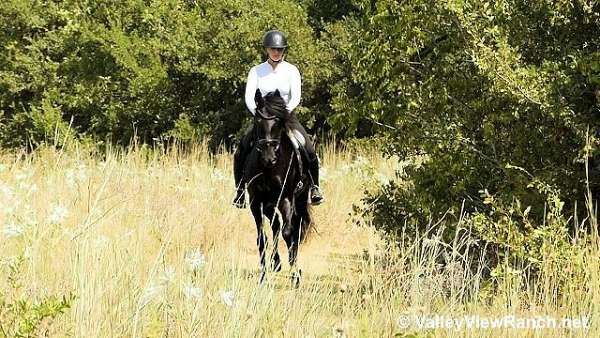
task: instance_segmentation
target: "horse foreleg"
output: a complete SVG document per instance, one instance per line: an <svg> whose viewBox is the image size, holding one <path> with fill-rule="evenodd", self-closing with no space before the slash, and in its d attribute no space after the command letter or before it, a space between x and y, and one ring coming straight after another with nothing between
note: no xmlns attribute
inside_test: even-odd
<svg viewBox="0 0 600 338"><path fill-rule="evenodd" d="M300 282L301 272L298 268L297 261L300 234L298 232L300 228L300 217L294 214L291 206L283 213L285 221L282 234L283 237L286 242L288 249L288 260L292 274L291 275L292 286L298 287Z"/></svg>
<svg viewBox="0 0 600 338"><path fill-rule="evenodd" d="M280 221L278 216L275 211L275 207L269 207L265 209L265 214L271 223L272 230L273 236L273 249L271 257L272 261L272 267L273 271L278 272L281 270L281 263L280 256L278 251L278 247L279 233L281 228L280 225Z"/></svg>
<svg viewBox="0 0 600 338"><path fill-rule="evenodd" d="M261 205L260 203L251 203L251 210L254 217L257 229L257 244L259 252L261 273L260 278L260 284L264 281L266 269L265 268L266 259L265 255L267 243L266 242L266 238L263 227L263 223Z"/></svg>

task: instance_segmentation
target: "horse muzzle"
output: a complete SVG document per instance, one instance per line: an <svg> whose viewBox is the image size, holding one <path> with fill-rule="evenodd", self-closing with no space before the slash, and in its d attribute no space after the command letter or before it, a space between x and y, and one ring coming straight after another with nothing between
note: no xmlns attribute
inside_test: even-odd
<svg viewBox="0 0 600 338"><path fill-rule="evenodd" d="M277 159L275 158L271 158L267 159L263 159L263 163L264 167L268 168L272 168L276 165L277 161Z"/></svg>

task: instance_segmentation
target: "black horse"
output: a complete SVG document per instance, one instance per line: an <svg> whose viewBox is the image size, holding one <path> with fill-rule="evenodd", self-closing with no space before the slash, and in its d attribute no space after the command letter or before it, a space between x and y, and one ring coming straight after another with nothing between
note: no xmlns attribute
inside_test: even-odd
<svg viewBox="0 0 600 338"><path fill-rule="evenodd" d="M257 107L254 119L254 130L256 134L254 146L248 157L244 167L244 175L248 183L248 188L250 203L250 208L255 219L258 234L257 241L260 256L261 272L260 282L264 281L266 270L266 238L263 228L263 214L270 221L273 233L273 271L281 271L281 263L277 245L280 231L288 247L289 255L289 263L292 270L292 282L294 286L299 286L301 271L296 266L299 243L304 239L311 224L311 219L308 206L309 196L309 183L302 171L301 157L296 151L286 131L286 123L291 115L286 109L285 102L280 95L279 91L269 93L263 98L258 89L255 96Z"/></svg>

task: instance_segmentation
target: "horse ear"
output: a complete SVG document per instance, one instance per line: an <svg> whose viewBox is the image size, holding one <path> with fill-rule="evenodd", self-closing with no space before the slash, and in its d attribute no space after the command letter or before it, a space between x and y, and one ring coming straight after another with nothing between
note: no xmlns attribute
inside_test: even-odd
<svg viewBox="0 0 600 338"><path fill-rule="evenodd" d="M278 89L276 89L276 91L274 93L275 96L280 97L281 97L280 93Z"/></svg>
<svg viewBox="0 0 600 338"><path fill-rule="evenodd" d="M260 89L257 89L255 93L255 102L257 106L257 108L262 108L264 105L264 100L261 93Z"/></svg>

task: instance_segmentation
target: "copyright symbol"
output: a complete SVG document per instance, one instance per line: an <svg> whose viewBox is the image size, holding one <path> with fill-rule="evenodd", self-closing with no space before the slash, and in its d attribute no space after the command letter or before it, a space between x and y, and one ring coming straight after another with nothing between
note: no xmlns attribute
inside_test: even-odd
<svg viewBox="0 0 600 338"><path fill-rule="evenodd" d="M407 315L400 315L398 319L397 323L400 329L407 329L410 325L410 317Z"/></svg>

